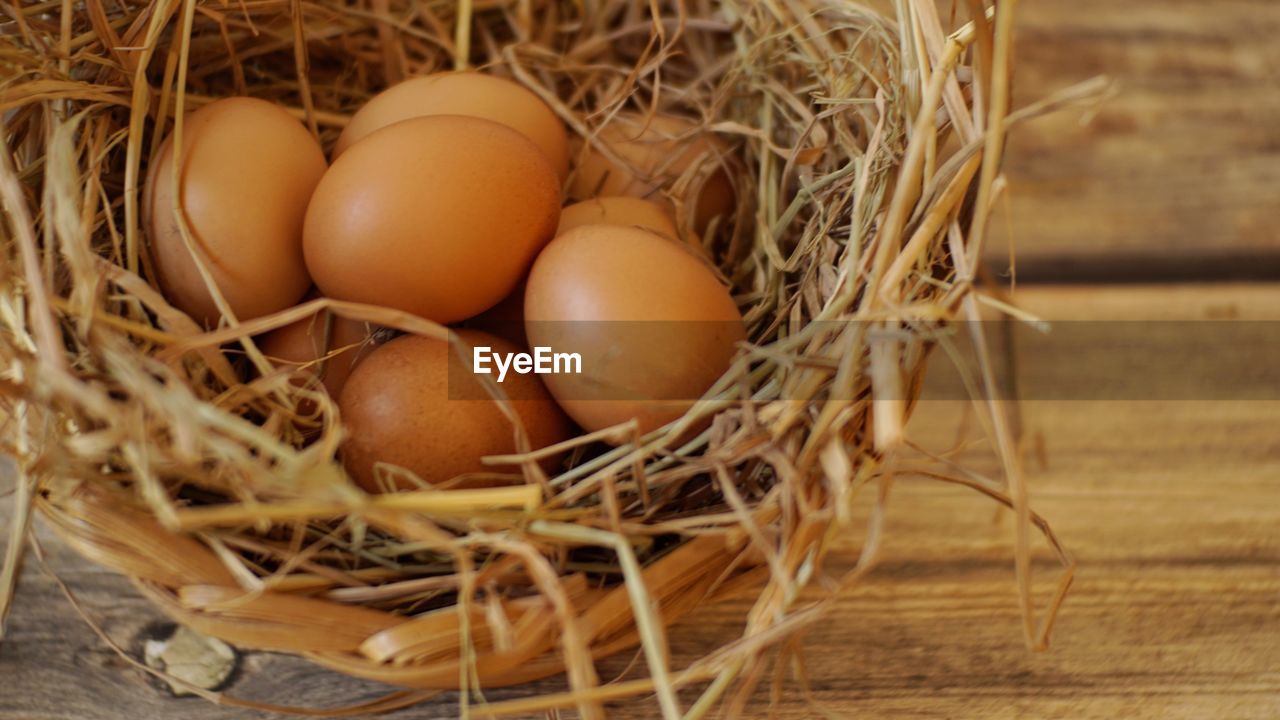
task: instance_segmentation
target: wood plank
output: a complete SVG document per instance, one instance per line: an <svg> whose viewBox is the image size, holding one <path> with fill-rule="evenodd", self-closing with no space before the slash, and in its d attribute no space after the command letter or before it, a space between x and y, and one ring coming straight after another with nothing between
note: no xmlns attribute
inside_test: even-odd
<svg viewBox="0 0 1280 720"><path fill-rule="evenodd" d="M1236 320L1247 321L1280 321L1280 283L1205 283L1201 284L1137 284L1118 289L1084 285L1035 287L1012 293L1015 304L1036 316L1049 320L1144 321Z"/></svg>
<svg viewBox="0 0 1280 720"><path fill-rule="evenodd" d="M1269 0L1158 0L1057 2L1042 0L1020 4L1014 104L1025 104L1056 89L1102 73L1116 79L1118 92L1088 125L1080 126L1080 113L1067 113L1040 120L1016 131L1009 144L1006 167L1012 188L1009 217L1016 235L1019 275L1025 279L1077 282L1084 278L1115 280L1188 280L1218 277L1280 279L1280 242L1273 223L1280 217L1280 85L1279 6ZM994 222L987 258L1001 268L1007 256L1006 226Z"/></svg>
<svg viewBox="0 0 1280 720"><path fill-rule="evenodd" d="M1022 645L1014 586L1009 515L970 491L904 477L896 485L880 567L864 582L839 598L833 612L806 640L811 688L818 703L837 716L895 717L1272 718L1280 715L1280 439L1280 402L1027 402L1022 414L1033 500L1077 558L1081 568L1048 653L1030 653ZM28 567L0 657L0 719L82 720L179 715L197 720L246 717L244 711L175 698L115 656L77 619L50 579L33 565ZM1280 320L1280 286L1189 286L1173 288L1025 288L1018 293L1022 304L1052 317L1215 317L1233 308L1252 317ZM161 619L124 580L88 565L40 529L51 564L108 633L136 655ZM387 689L312 668L303 661L269 653L248 653L228 692L261 700L328 706L374 697ZM741 601L705 607L671 633L673 663L678 666L734 637L748 605ZM962 402L924 403L910 424L910 436L933 450L953 446L965 413ZM446 693L432 703L391 715L397 718L453 718L458 698ZM809 718L816 712L791 683L775 709L779 718ZM1037 546L1036 591L1043 602L1057 576L1043 545ZM859 546L863 513L833 561L833 573L850 566ZM998 470L989 452L975 444L958 459L988 474ZM620 703L610 717L652 718L652 703ZM534 687L488 692L491 700L562 687L556 679ZM634 660L630 654L601 663L601 677L614 677ZM770 699L762 689L748 716L764 717Z"/></svg>

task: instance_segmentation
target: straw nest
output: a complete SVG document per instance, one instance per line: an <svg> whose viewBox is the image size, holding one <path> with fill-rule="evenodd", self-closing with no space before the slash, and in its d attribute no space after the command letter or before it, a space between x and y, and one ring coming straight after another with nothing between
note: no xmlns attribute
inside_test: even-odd
<svg viewBox="0 0 1280 720"><path fill-rule="evenodd" d="M7 608L30 509L36 508L74 549L132 578L138 589L177 621L240 646L296 653L329 668L411 689L350 711L387 709L422 699L433 688L459 688L465 714L490 715L575 706L584 717L600 717L607 700L650 693L664 717L697 717L728 698L735 713L760 680L768 650L818 616L824 601L799 593L821 570L833 540L851 531L854 499L871 496L872 514L857 569L827 587L847 585L871 567L897 448L929 355L925 329L954 318L976 317L975 268L990 208L998 194L1002 141L1008 126L1071 97L1008 114L1013 2L989 9L972 0L967 23L937 16L933 0L900 0L893 18L854 4L815 0L559 1L244 0L240 2L51 0L10 7L0 39L4 264L0 276L0 388L9 417L3 448L18 459L17 515L0 595ZM160 142L185 113L217 97L246 93L286 105L328 144L364 99L402 77L467 65L516 79L544 97L584 145L620 111L684 115L721 139L729 153L707 158L662 188L678 209L717 167L731 173L738 210L704 239L745 314L750 340L729 372L682 420L641 438L626 426L610 431L630 441L612 449L590 435L570 441L564 466L548 475L528 453L487 460L512 482L486 490L437 488L372 497L357 490L334 461L343 433L331 401L267 364L252 337L322 308L398 331L445 337L448 329L399 312L322 300L265 318L204 332L155 290L139 219L139 185ZM688 667L670 667L663 632L696 606L741 592L756 598L740 638ZM1028 643L1042 646L1049 622L1033 628L1027 568L1030 528L1041 522L1028 510L1006 425L992 404L986 419L1009 473L999 482L942 473L1013 507ZM487 704L476 691L563 673L567 692ZM640 678L602 685L593 660L638 645L644 670Z"/></svg>

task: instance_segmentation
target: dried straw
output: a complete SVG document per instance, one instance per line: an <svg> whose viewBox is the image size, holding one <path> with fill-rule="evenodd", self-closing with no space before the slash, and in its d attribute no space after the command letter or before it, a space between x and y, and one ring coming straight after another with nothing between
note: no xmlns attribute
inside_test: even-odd
<svg viewBox="0 0 1280 720"><path fill-rule="evenodd" d="M830 587L855 583L872 568L892 479L915 470L902 463L903 431L930 347L921 330L979 312L974 280L987 218L1002 186L999 169L1005 134L1015 122L1097 94L1093 85L1010 114L1014 1L965 4L971 20L948 34L932 0L895 0L893 19L855 4L817 0L585 0L361 1L259 0L207 5L190 0L6 4L0 26L0 193L6 213L0 269L0 392L8 418L3 449L19 460L19 486L0 588L0 619L10 603L32 507L79 552L126 575L165 612L196 629L244 646L295 652L342 672L416 689L461 688L462 716L495 716L573 707L585 718L603 717L605 701L652 693L663 718L700 718L721 704L738 713L766 672L770 650L794 657L793 637L831 602L802 595L868 492L873 510L858 566ZM732 150L661 181L688 230L690 200L717 167L729 172L741 203L702 238L748 319L750 344L718 384L683 419L641 438L627 425L565 442L570 461L548 478L496 384L487 387L507 410L520 453L486 460L516 484L482 491L439 488L373 498L358 491L334 461L342 430L331 400L270 368L252 337L322 309L404 332L448 338L448 329L402 312L323 299L274 315L203 331L156 292L139 220L139 183L166 133L181 133L183 113L224 95L249 94L281 103L329 144L360 103L395 79L455 67L476 67L518 80L545 99L586 146L618 112L684 114ZM1014 551L1029 645L1042 648L1071 574L1071 561L1029 505L1005 411L994 402L979 407L1006 474L992 481L937 462L924 474L981 491L1015 510ZM740 638L686 668L670 668L663 629L703 603L743 592L756 598ZM1030 598L1031 528L1047 533L1066 570L1038 631ZM489 704L480 690L563 673L567 692ZM601 685L593 660L640 645L646 677ZM326 716L388 709L431 696L411 691L346 709L294 711ZM216 701L263 709L287 709L203 692ZM990 363L982 363L977 385L994 386ZM300 401L320 410L301 418ZM630 442L606 449L605 436Z"/></svg>

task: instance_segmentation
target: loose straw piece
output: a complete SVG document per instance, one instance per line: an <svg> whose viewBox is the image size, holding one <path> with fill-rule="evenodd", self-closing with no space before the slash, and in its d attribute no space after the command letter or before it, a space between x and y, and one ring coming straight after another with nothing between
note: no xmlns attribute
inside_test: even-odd
<svg viewBox="0 0 1280 720"><path fill-rule="evenodd" d="M331 518L371 511L396 511L436 515L466 517L476 513L501 509L517 509L531 514L541 505L541 489L528 485L500 488L404 492L363 497L363 502L319 501L284 501L254 504L216 505L180 508L175 511L175 521L180 529L188 531L212 527L245 526L259 521L280 522Z"/></svg>

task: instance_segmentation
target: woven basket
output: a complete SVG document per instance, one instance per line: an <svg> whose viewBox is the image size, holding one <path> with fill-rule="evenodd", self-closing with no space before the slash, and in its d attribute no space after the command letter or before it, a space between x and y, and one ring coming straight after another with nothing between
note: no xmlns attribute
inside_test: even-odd
<svg viewBox="0 0 1280 720"><path fill-rule="evenodd" d="M741 698L755 685L764 651L817 616L799 592L817 576L833 540L851 529L853 501L871 487L873 518L855 580L874 556L893 454L923 377L928 345L921 330L965 313L1000 159L1007 107L1011 24L1005 3L948 35L931 2L898 2L908 16L891 19L853 3L804 0L666 2L514 0L406 3L399 0L215 3L86 0L64 24L53 5L4 26L17 70L0 84L5 149L0 181L9 221L0 313L5 402L14 421L5 441L21 463L19 507L35 506L73 549L123 575L174 620L240 647L295 653L343 673L415 689L501 687L566 672L570 692L513 705L472 706L491 714L571 705L594 717L608 698L653 692L665 717L677 717L678 691L712 679L693 708L704 713L741 677ZM702 241L745 312L750 339L731 371L679 422L610 450L589 435L570 442L566 464L548 477L529 454L494 461L522 480L504 487L364 496L334 464L342 427L331 406L315 432L302 438L277 399L306 394L284 377L253 377L236 355L253 335L301 317L286 313L204 333L153 290L138 214L138 184L173 118L216 97L246 93L288 106L330 145L346 119L370 94L405 76L466 65L513 78L543 96L585 146L616 111L676 113L697 121L728 150L662 183L685 231L693 225L683 210L711 172L728 171L738 196L737 215L715 224ZM688 668L670 668L662 630L698 607L736 593L756 598L740 639ZM446 329L400 313L322 300L306 307L445 338ZM645 677L601 687L593 660L641 644ZM357 710L385 709L423 696L400 694Z"/></svg>

